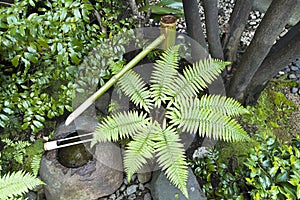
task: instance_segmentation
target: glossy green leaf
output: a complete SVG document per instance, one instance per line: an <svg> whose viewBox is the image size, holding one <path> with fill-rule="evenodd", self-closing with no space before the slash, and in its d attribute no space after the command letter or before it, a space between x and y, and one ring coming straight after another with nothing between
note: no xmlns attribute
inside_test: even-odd
<svg viewBox="0 0 300 200"><path fill-rule="evenodd" d="M21 56L22 55L16 55L11 61L14 67L17 67L19 64L19 60Z"/></svg>

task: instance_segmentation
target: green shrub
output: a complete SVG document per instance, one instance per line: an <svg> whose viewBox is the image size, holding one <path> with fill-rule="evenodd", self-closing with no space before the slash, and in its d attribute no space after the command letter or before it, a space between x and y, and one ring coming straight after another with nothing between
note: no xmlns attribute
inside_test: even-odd
<svg viewBox="0 0 300 200"><path fill-rule="evenodd" d="M12 133L21 132L19 130L37 132L44 128L45 122L53 118L61 115L66 111L72 111L71 104L74 86L74 79L78 70L77 66L81 63L84 56L94 47L98 45L108 35L113 35L124 28L129 27L132 21L119 18L126 8L124 3L117 1L112 1L108 2L99 0L92 4L87 0L37 1L39 0L17 0L10 6L2 6L0 9L1 14L0 19L0 58L1 62L0 66L1 70L0 75L1 82L0 91L0 110L3 111L0 115L0 126ZM100 13L100 21L96 20L95 13ZM114 5L118 2L118 6Z"/></svg>
<svg viewBox="0 0 300 200"><path fill-rule="evenodd" d="M257 200L262 199L300 199L300 138L298 134L291 143L282 145L271 136L256 135L259 144L252 148L247 156L247 160L243 163L236 164L220 162L219 153L216 149L210 150L206 158L197 158L193 161L189 163L200 180L200 183L208 199L244 199L245 197Z"/></svg>

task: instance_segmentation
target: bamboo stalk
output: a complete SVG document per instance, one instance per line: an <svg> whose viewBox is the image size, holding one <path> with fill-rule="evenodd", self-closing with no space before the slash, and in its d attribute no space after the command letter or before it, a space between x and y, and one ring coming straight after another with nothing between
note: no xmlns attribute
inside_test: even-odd
<svg viewBox="0 0 300 200"><path fill-rule="evenodd" d="M160 21L161 25L161 33L165 35L166 38L162 44L162 49L165 50L169 48L170 46L174 46L175 45L176 35L176 29L177 19L175 16L171 15L164 15L166 16L162 16Z"/></svg>
<svg viewBox="0 0 300 200"><path fill-rule="evenodd" d="M111 87L116 83L118 79L122 76L129 70L132 68L140 61L150 52L160 44L165 39L165 35L161 34L159 37L150 44L141 52L128 63L119 73L115 75L104 85L97 91L92 95L83 103L69 115L65 122L66 127L80 115L89 107L102 95Z"/></svg>

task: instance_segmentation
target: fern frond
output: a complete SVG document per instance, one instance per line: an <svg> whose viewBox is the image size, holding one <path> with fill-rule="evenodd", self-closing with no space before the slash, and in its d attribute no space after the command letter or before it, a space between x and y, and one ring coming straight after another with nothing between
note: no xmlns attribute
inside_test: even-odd
<svg viewBox="0 0 300 200"><path fill-rule="evenodd" d="M26 173L22 171L18 171L16 172L12 172L10 175L9 173L0 178L0 199L10 199L16 196L21 195L25 193L30 189L32 189L37 186L41 184L44 184L40 179L36 178L32 175L30 173Z"/></svg>
<svg viewBox="0 0 300 200"><path fill-rule="evenodd" d="M178 135L175 130L170 127L166 128L163 127L160 133L155 135L155 149L158 164L164 170L166 175L170 182L181 190L184 195L188 198L188 192L186 186L188 175L186 159L184 152L184 147L180 140Z"/></svg>
<svg viewBox="0 0 300 200"><path fill-rule="evenodd" d="M186 131L191 133L195 133L199 132L200 136L206 136L210 138L217 139L221 139L227 141L243 141L249 139L247 134L239 123L234 119L226 115L226 113L219 112L215 110L210 107L200 107L200 99L194 99L182 100L173 107L168 109L167 116L170 120L171 118L171 123L179 126L177 127L182 127L183 131Z"/></svg>
<svg viewBox="0 0 300 200"><path fill-rule="evenodd" d="M191 66L186 67L183 72L183 76L178 76L173 83L173 92L172 96L175 98L190 98L194 96L200 90L204 90L202 89L207 88L207 84L211 83L221 72L229 62L224 62L220 60L214 59L208 59L204 60L201 60Z"/></svg>
<svg viewBox="0 0 300 200"><path fill-rule="evenodd" d="M150 83L151 81L151 87L150 89L155 102L155 104L158 108L161 104L161 102L164 102L172 90L172 83L177 75L178 61L179 56L178 52L179 46L172 46L164 52L160 58L160 60L157 60L155 64L154 63L154 68L152 73Z"/></svg>
<svg viewBox="0 0 300 200"><path fill-rule="evenodd" d="M125 151L125 153L124 166L127 174L128 180L129 183L133 174L137 172L143 165L147 163L147 159L153 158L154 148L153 135L159 130L157 124L151 124L147 127L145 127L139 130L137 134L133 136L133 140L129 143Z"/></svg>
<svg viewBox="0 0 300 200"><path fill-rule="evenodd" d="M147 114L142 113L139 113L135 111L128 111L130 112L126 112L115 114L116 115L109 116L102 121L97 128L96 127L95 133L93 136L93 140L91 144L92 146L98 142L98 141L102 142L111 141L117 141L117 140L131 137L140 129L144 127L146 127L149 122L149 119L147 118Z"/></svg>
<svg viewBox="0 0 300 200"><path fill-rule="evenodd" d="M131 70L130 70L124 74L119 80L117 83L121 90L123 92L128 96L133 103L141 108L145 109L148 113L149 112L152 106L152 101L150 97L150 92L147 88L145 83L140 77L138 74Z"/></svg>

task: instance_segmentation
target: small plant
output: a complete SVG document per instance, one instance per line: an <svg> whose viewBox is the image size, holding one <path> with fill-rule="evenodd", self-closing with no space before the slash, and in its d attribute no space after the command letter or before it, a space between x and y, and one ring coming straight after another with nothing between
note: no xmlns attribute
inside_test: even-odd
<svg viewBox="0 0 300 200"><path fill-rule="evenodd" d="M38 173L38 172L40 165L40 160L44 151L43 150L43 141L41 140L36 140L35 143L31 143L27 141L19 141L15 142L7 138L2 140L4 143L4 149L1 151L0 162L3 166L0 171L0 175L4 173L8 173L10 171L14 171L21 170L32 173L35 177Z"/></svg>
<svg viewBox="0 0 300 200"><path fill-rule="evenodd" d="M186 185L187 177L187 164L183 145L179 137L179 133L186 132L193 134L198 134L202 137L206 136L217 139L222 139L226 141L242 141L248 139L248 135L233 117L240 114L247 112L236 100L215 95L204 95L199 98L197 96L199 92L204 90L207 86L221 71L228 63L213 59L203 60L183 69L183 74L178 72L178 64L179 56L178 52L179 46L171 47L164 52L158 61L154 65L154 69L150 79L150 85L148 86L139 75L132 71L129 71L118 80L117 84L123 93L128 96L137 109L133 111L118 113L108 117L102 121L96 130L94 135L93 146L96 142L117 141L126 138L132 138L126 147L125 154L124 164L129 182L132 175L138 171L149 159L156 158L159 165L165 172L168 179L188 197ZM117 65L113 65L112 73L117 74L121 67ZM164 114L158 117L159 110L164 110Z"/></svg>

